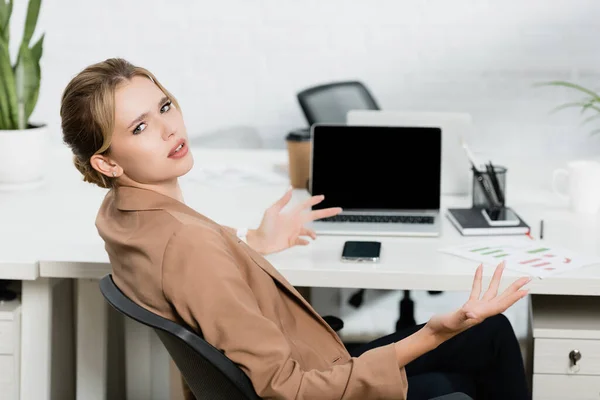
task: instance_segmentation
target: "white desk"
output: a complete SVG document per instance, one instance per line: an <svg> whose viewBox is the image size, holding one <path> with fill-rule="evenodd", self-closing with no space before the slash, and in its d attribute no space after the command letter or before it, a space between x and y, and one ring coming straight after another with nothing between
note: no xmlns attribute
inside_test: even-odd
<svg viewBox="0 0 600 400"><path fill-rule="evenodd" d="M20 192L0 192L0 278L23 280L22 308L22 399L50 399L50 333L52 328L51 313L53 278L78 278L77 299L77 348L78 398L102 398L105 375L102 371L106 363L103 330L106 323L105 306L97 288L96 279L110 272L108 259L94 225L95 215L106 191L81 181L78 173L72 165L69 150L61 147L49 153L47 182L38 189ZM340 263L339 256L342 244L348 238L323 236L309 246L296 248L268 257L294 286L375 288L386 289L469 290L476 263L437 252L441 247L474 239L461 237L445 218L440 238L380 238L383 244L381 263L371 266ZM513 163L509 165L507 201L532 226L535 235L541 217L545 222L545 239L547 243L593 254L600 248L597 218L575 216L546 189L544 183L533 184L552 169L532 171L527 164ZM229 187L203 184L193 180L193 172L181 182L187 204L220 223L233 226L257 226L265 208L283 194L287 185L283 177L280 182ZM196 163L195 171L206 165L247 165L273 173L275 164L286 164L287 152L280 150L198 150L194 151ZM600 264L542 280L534 280L530 286L532 294L582 295L600 296ZM470 205L469 198L443 197L442 206ZM503 282L503 287L521 275L506 270ZM309 195L300 190L295 193L293 203ZM484 275L489 279L491 268Z"/></svg>

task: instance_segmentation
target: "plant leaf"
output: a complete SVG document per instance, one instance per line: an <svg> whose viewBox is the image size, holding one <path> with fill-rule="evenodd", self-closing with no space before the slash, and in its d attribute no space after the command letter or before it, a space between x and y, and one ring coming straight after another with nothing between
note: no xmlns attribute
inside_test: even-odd
<svg viewBox="0 0 600 400"><path fill-rule="evenodd" d="M551 109L551 113L553 113L559 111L563 109L574 107L583 107L588 103L582 102L571 102L555 107L552 111Z"/></svg>
<svg viewBox="0 0 600 400"><path fill-rule="evenodd" d="M0 130L11 129L12 125L10 114L10 106L8 98L8 94L6 90L0 90ZM2 51L0 54L0 85L5 86L5 79L4 75L6 70L6 60ZM10 70L11 75L12 73L12 69L10 69L10 63L8 63L8 67ZM4 46L0 43L0 47Z"/></svg>
<svg viewBox="0 0 600 400"><path fill-rule="evenodd" d="M43 43L45 35L46 34L42 34L42 35L38 41L31 48L31 53L34 59L38 62L40 61L42 55L43 49Z"/></svg>
<svg viewBox="0 0 600 400"><path fill-rule="evenodd" d="M35 66L36 72L36 77L37 83L32 91L26 100L25 110L27 121L29 121L29 119L36 106L38 99L39 92L41 84L41 70L40 65L39 58L35 59L36 55L33 54L33 49L32 47L31 52ZM41 56L41 49L40 51L40 58Z"/></svg>
<svg viewBox="0 0 600 400"><path fill-rule="evenodd" d="M38 100L40 86L41 76L40 60L43 52L43 43L45 35L44 33L36 43L30 50L33 61L35 65L37 77L37 84L34 88L30 94L26 99L25 106L25 113L27 121L29 121L29 118L34 110Z"/></svg>
<svg viewBox="0 0 600 400"><path fill-rule="evenodd" d="M581 112L582 114L589 109L592 109L600 112L600 107L594 105L595 100L592 100L590 101L584 105Z"/></svg>
<svg viewBox="0 0 600 400"><path fill-rule="evenodd" d="M572 102L564 104L554 108L551 112L552 113L559 111L563 109L575 107L579 107L582 109L581 112L582 114L589 109L592 109L600 112L600 106L597 106L593 104L597 101L592 100L591 101L585 102L584 101L578 102Z"/></svg>
<svg viewBox="0 0 600 400"><path fill-rule="evenodd" d="M6 43L9 43L10 35L10 18L12 13L13 5L13 0L9 0L7 4L5 0L0 0L0 37L4 39Z"/></svg>
<svg viewBox="0 0 600 400"><path fill-rule="evenodd" d="M20 50L20 57L16 66L15 71L18 107L18 123L19 129L26 129L27 125L28 119L35 106L35 101L37 101L37 92L39 91L40 79L40 72L39 65L35 60L30 49L23 45Z"/></svg>
<svg viewBox="0 0 600 400"><path fill-rule="evenodd" d="M8 9L8 5L6 2L6 0L0 0L0 31L3 31L5 22L6 20L6 13Z"/></svg>
<svg viewBox="0 0 600 400"><path fill-rule="evenodd" d="M30 0L28 6L24 30L23 41L22 39L21 48L24 44L29 49L29 44L34 33L38 18L41 4L41 0Z"/></svg>
<svg viewBox="0 0 600 400"><path fill-rule="evenodd" d="M549 86L547 85L555 86L559 86L571 88L577 90L578 90L587 94L593 98L600 101L600 95L591 90L570 82L562 81L550 81L552 82L548 82L537 84L535 85L538 86Z"/></svg>
<svg viewBox="0 0 600 400"><path fill-rule="evenodd" d="M583 125L592 121L596 119L600 118L600 111L599 113L586 118L584 121L582 121L581 125Z"/></svg>
<svg viewBox="0 0 600 400"><path fill-rule="evenodd" d="M15 82L13 71L11 65L8 45L4 40L0 40L0 119L4 129L16 129L17 125L17 100Z"/></svg>
<svg viewBox="0 0 600 400"><path fill-rule="evenodd" d="M599 128L597 129L596 129L590 132L590 135L592 135L600 133L600 128Z"/></svg>

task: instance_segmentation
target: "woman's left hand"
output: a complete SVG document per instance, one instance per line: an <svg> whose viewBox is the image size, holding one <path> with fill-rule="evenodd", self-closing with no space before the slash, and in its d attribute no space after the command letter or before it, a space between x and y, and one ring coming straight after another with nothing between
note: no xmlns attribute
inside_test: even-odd
<svg viewBox="0 0 600 400"><path fill-rule="evenodd" d="M255 230L249 233L247 238L249 245L262 254L268 254L278 252L296 245L306 245L310 243L305 237L316 239L316 233L312 230L303 226L308 222L337 215L343 210L339 207L335 207L305 212L305 210L323 201L324 195L313 196L287 212L282 212L283 208L288 204L292 196L293 189L289 189L286 194L265 211L264 215L259 227Z"/></svg>
<svg viewBox="0 0 600 400"><path fill-rule="evenodd" d="M436 336L440 338L444 341L471 327L483 322L487 318L502 313L519 300L528 295L528 290L522 289L524 285L531 281L531 277L523 277L515 281L498 296L498 290L505 265L504 261L497 266L490 283L489 288L480 298L482 286L482 264L477 268L473 282L471 294L467 302L458 310L448 313L439 315L435 315L429 320L425 326Z"/></svg>

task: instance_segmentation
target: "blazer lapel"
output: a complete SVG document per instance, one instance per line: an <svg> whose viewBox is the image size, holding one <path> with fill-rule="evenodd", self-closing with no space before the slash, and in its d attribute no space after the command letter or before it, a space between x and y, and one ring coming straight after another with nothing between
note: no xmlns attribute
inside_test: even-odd
<svg viewBox="0 0 600 400"><path fill-rule="evenodd" d="M314 316L321 324L325 326L340 344L345 346L337 334L331 327L315 310L308 302L285 278L263 257L258 254L258 253L248 246L246 246L248 253L255 263L286 289L291 294L300 301L304 308Z"/></svg>
<svg viewBox="0 0 600 400"><path fill-rule="evenodd" d="M246 246L249 254L256 264L260 267L272 277L279 283L301 300L304 300L303 296L272 266L269 262L248 246Z"/></svg>

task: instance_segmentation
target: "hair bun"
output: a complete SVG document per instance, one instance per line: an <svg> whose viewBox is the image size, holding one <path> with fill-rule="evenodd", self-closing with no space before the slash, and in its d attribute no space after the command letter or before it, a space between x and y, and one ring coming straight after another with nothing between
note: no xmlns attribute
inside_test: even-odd
<svg viewBox="0 0 600 400"><path fill-rule="evenodd" d="M75 166L83 176L83 181L88 182L94 184L103 188L109 188L113 186L109 182L107 178L102 174L95 170L91 165L89 161L85 161L81 160L78 156L74 156L73 162Z"/></svg>

